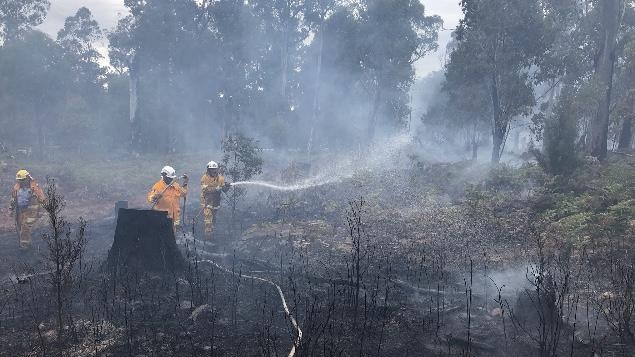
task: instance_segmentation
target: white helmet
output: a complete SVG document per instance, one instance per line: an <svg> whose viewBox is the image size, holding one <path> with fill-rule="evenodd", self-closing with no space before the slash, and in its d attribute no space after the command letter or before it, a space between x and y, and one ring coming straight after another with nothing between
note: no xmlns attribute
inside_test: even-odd
<svg viewBox="0 0 635 357"><path fill-rule="evenodd" d="M219 167L218 163L215 162L215 161L211 161L207 164L207 168L210 169L218 169Z"/></svg>
<svg viewBox="0 0 635 357"><path fill-rule="evenodd" d="M176 173L174 168L170 166L166 166L162 168L161 173L161 174L166 176L166 177L174 179L175 177L176 179Z"/></svg>

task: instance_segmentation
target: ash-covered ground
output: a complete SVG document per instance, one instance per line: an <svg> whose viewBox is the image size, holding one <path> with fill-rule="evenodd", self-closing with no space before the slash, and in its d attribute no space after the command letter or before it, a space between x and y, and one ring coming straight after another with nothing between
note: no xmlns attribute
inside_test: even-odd
<svg viewBox="0 0 635 357"><path fill-rule="evenodd" d="M387 169L356 169L339 179L294 191L280 191L250 186L233 213L228 201L220 211L213 241L202 240L201 221L195 196L187 202L186 225L175 237L186 262L184 270L165 273L134 271L115 274L103 265L114 237L115 217L89 219L87 226L87 243L62 305L63 337L58 338L58 310L47 245L39 236L49 228L44 226L34 234L34 250L19 251L13 233L4 233L0 240L4 258L0 264L2 280L0 311L0 356L34 355L103 356L246 356L250 355L345 356L486 356L589 355L631 356L634 350L624 327L615 328L626 316L618 315L629 307L628 274L619 280L610 259L624 258L608 245L572 246L545 236L549 230L541 214L544 194L531 166L493 170L471 163L429 163L410 157L402 167ZM278 175L302 182L312 173L304 167L292 164ZM275 172L263 175L276 180Z"/></svg>

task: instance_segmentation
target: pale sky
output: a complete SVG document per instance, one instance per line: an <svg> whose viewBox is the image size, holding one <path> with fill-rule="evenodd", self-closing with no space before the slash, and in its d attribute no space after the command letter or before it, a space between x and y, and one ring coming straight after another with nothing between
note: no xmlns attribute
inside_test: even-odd
<svg viewBox="0 0 635 357"><path fill-rule="evenodd" d="M85 6L90 9L94 17L98 22L101 28L108 30L114 28L118 19L126 15L126 9L123 4L123 0L51 0L51 6L45 22L38 27L55 39L58 30L62 28L66 17L74 15L78 8ZM454 29L460 18L461 14L458 0L421 0L426 8L426 15L438 15L442 17L445 29ZM439 38L439 51L429 54L415 64L418 77L422 77L432 72L442 68L445 54L445 48L450 38L451 31L440 31ZM102 40L97 46L99 51L106 55L106 41Z"/></svg>

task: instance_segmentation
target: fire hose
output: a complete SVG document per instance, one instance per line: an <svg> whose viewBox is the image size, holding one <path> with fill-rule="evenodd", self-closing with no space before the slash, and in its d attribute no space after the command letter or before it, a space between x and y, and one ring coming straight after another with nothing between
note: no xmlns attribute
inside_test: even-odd
<svg viewBox="0 0 635 357"><path fill-rule="evenodd" d="M210 264L222 271L235 276L263 282L273 286L278 292L285 314L291 323L296 332L296 337L290 350L286 357L294 357L296 353L296 349L299 345L303 337L303 333L296 319L290 311L284 294L281 287L271 280L265 278L237 273L222 266L212 260L206 259L201 259L196 262ZM205 305L202 305L193 312L191 317L195 319L197 315L205 309ZM206 254L210 255L212 254L204 250L199 250Z"/></svg>
<svg viewBox="0 0 635 357"><path fill-rule="evenodd" d="M303 333L293 314L290 311L284 294L281 287L273 281L265 278L237 273L224 267L213 261L208 259L197 260L198 263L206 263L214 266L220 270L240 278L244 278L264 282L273 286L277 291L279 295L285 315L287 316L296 332L296 336L293 342L293 345L287 355L287 357L294 357L296 353L296 349L299 345L303 337ZM54 271L45 271L27 275L17 276L14 279L20 284L24 284L31 278L41 275L52 274ZM194 317L200 313L207 305L202 305L193 312L192 317Z"/></svg>
<svg viewBox="0 0 635 357"><path fill-rule="evenodd" d="M239 274L224 267L211 260L205 259L203 260L198 260L199 263L206 263L210 264L214 266L220 270L233 275L243 278L264 282L269 284L276 288L277 291L281 300L284 311L287 317L290 321L293 327L296 331L296 337L290 350L286 357L295 357L296 349L299 345L301 341L303 333L296 320L289 310L286 299L282 290L280 286L272 281L265 278L241 274Z"/></svg>

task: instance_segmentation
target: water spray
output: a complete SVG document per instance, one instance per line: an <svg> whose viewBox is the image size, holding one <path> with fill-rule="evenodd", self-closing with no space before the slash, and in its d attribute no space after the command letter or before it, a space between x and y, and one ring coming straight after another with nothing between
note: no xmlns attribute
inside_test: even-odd
<svg viewBox="0 0 635 357"><path fill-rule="evenodd" d="M282 185L274 183L262 181L240 181L229 184L231 186L256 186L281 191L297 191L341 182L352 177L359 169L367 169L382 168L397 155L401 153L404 147L411 143L412 139L409 135L403 134L388 139L363 154L363 164L359 164L362 158L361 149L359 157L352 157L348 156L338 162L328 165L331 169L330 172L324 172L317 176L303 180L298 183L289 185Z"/></svg>
<svg viewBox="0 0 635 357"><path fill-rule="evenodd" d="M339 181L341 181L341 178L335 178L328 180L323 180L316 182L313 180L307 180L312 182L306 182L292 185L284 186L279 185L272 183L261 181L242 181L236 182L229 184L232 186L257 186L271 189L279 191L296 191L320 186Z"/></svg>

